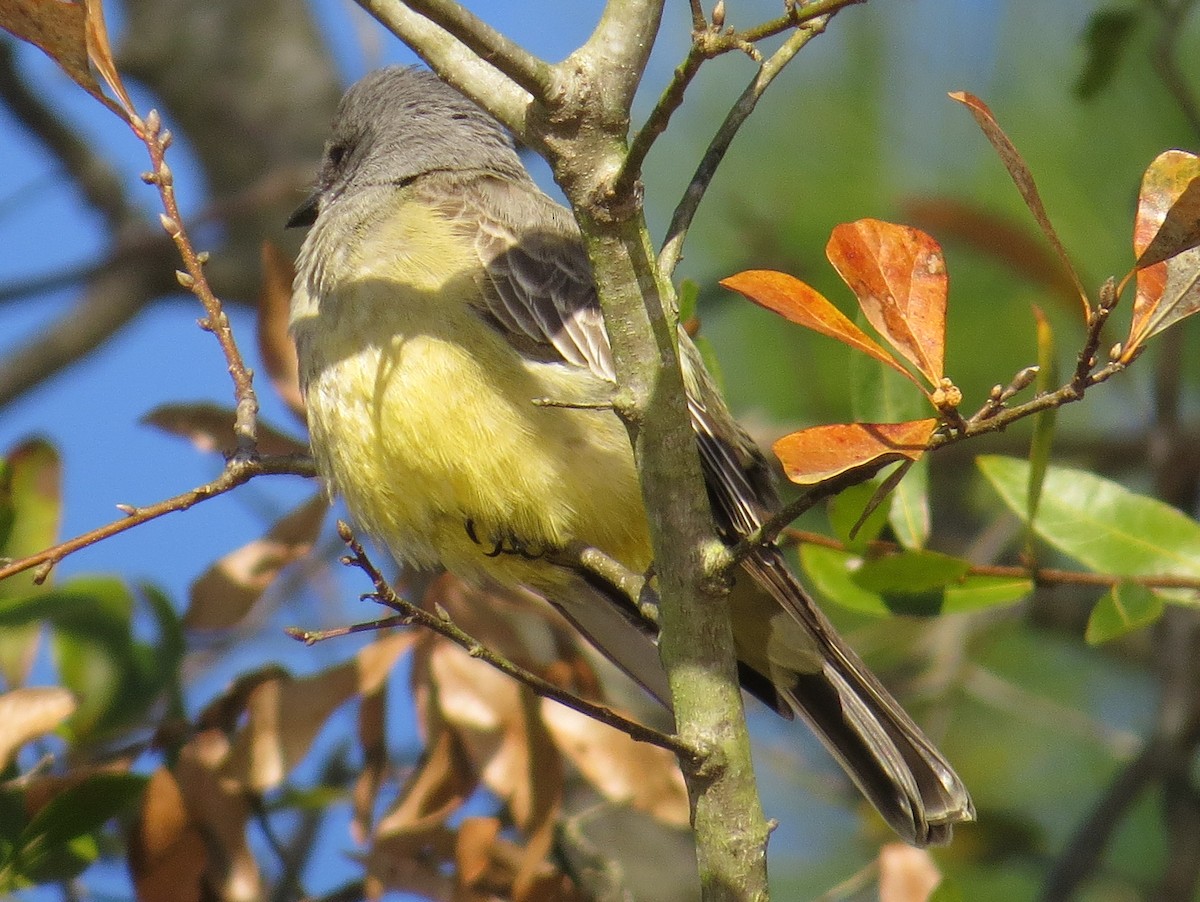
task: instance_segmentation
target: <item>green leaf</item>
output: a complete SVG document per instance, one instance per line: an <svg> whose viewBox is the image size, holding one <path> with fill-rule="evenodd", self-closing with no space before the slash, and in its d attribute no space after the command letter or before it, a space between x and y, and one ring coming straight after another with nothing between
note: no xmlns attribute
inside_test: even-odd
<svg viewBox="0 0 1200 902"><path fill-rule="evenodd" d="M851 533L879 486L879 479L850 486L832 498L829 504L828 516L833 533L850 551L863 551L870 542L878 538L887 522L890 508L890 499L876 507L866 518L852 538Z"/></svg>
<svg viewBox="0 0 1200 902"><path fill-rule="evenodd" d="M1156 622L1161 617L1163 610L1163 599L1149 588L1130 582L1121 582L1116 585L1097 602L1090 615L1084 636L1088 643L1094 645L1103 643Z"/></svg>
<svg viewBox="0 0 1200 902"><path fill-rule="evenodd" d="M800 559L805 570L817 590L827 599L848 609L875 616L886 616L892 613L880 594L863 589L853 581L852 572L861 562L861 558L848 552L811 545L803 545L800 550Z"/></svg>
<svg viewBox="0 0 1200 902"><path fill-rule="evenodd" d="M862 588L883 594L916 594L943 587L964 577L971 566L967 561L931 551L907 551L887 555L864 562L853 575L854 582Z"/></svg>
<svg viewBox="0 0 1200 902"><path fill-rule="evenodd" d="M1076 96L1083 100L1091 99L1111 83L1119 63L1122 51L1127 46L1140 17L1139 10L1127 8L1098 9L1090 18L1084 36L1087 53L1085 65L1074 87Z"/></svg>
<svg viewBox="0 0 1200 902"><path fill-rule="evenodd" d="M930 409L924 396L899 374L870 358L857 354L851 356L851 405L854 418L861 422L905 422L930 417ZM898 541L907 548L921 548L927 543L931 528L928 494L928 458L923 458L914 463L894 491L889 513L889 522Z"/></svg>
<svg viewBox="0 0 1200 902"><path fill-rule="evenodd" d="M0 474L0 526L3 536L0 557L17 559L39 551L53 544L57 537L61 514L61 466L57 450L44 439L32 439L22 443L11 451ZM4 631L0 636L0 676L10 686L19 686L25 682L39 644L40 627L35 621L23 628ZM0 581L0 599L41 593L49 590L49 583L36 584L30 571Z"/></svg>
<svg viewBox="0 0 1200 902"><path fill-rule="evenodd" d="M86 837L102 827L108 820L130 810L143 793L146 782L144 775L101 773L92 776L59 794L37 813L20 834L14 851L15 869L22 877L33 882L67 879L91 862L98 853L98 845Z"/></svg>
<svg viewBox="0 0 1200 902"><path fill-rule="evenodd" d="M1018 603L1033 591L1033 583L1031 579L974 575L966 577L960 584L947 586L945 590L942 613L960 613Z"/></svg>
<svg viewBox="0 0 1200 902"><path fill-rule="evenodd" d="M1133 492L1116 483L1086 471L1052 466L1047 472L1035 530L1045 541L1093 570L1129 576L1164 575L1200 578L1200 524L1170 505ZM997 456L982 456L976 461L981 471L1006 504L1017 516L1026 517L1026 492L1030 466L1027 461Z"/></svg>
<svg viewBox="0 0 1200 902"><path fill-rule="evenodd" d="M943 878L935 888L928 898L927 902L964 902L965 898L964 892L959 884L951 878Z"/></svg>

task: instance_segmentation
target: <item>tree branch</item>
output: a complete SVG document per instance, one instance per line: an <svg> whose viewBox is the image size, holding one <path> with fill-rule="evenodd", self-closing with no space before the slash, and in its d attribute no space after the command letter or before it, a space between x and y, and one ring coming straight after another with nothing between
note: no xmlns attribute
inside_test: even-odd
<svg viewBox="0 0 1200 902"><path fill-rule="evenodd" d="M425 62L447 81L498 119L523 142L540 151L545 146L527 120L531 94L505 72L514 65L511 60L497 55L486 62L468 48L465 44L436 22L414 11L399 0L356 0L359 5L421 57Z"/></svg>
<svg viewBox="0 0 1200 902"><path fill-rule="evenodd" d="M231 458L217 478L199 487L145 507L118 505L127 516L31 555L8 562L0 562L0 581L10 576L33 569L35 583L43 582L55 566L68 555L132 528L170 513L184 511L207 499L226 493L260 476L288 474L312 477L316 475L315 466L310 458L288 455L247 459L236 457Z"/></svg>
<svg viewBox="0 0 1200 902"><path fill-rule="evenodd" d="M626 734L635 740L664 748L679 758L681 762L696 762L698 751L682 739L645 726L629 719L604 706L586 700L510 661L465 632L446 616L434 614L399 596L371 560L346 523L339 520L338 533L351 552L341 560L345 564L362 570L372 582L375 591L365 596L397 612L399 616L371 624L371 628L394 625L417 625L430 630L460 646L472 657L482 660L508 676L526 685L537 695L548 698ZM294 629L288 632L299 640L311 643L325 636Z"/></svg>
<svg viewBox="0 0 1200 902"><path fill-rule="evenodd" d="M534 97L545 98L551 83L551 66L544 62L455 2L447 0L403 0L404 6L438 26L485 62L493 66Z"/></svg>

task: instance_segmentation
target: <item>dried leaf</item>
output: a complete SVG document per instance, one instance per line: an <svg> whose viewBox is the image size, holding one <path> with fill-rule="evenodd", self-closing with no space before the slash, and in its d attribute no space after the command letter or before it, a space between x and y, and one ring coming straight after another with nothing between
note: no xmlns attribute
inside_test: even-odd
<svg viewBox="0 0 1200 902"><path fill-rule="evenodd" d="M1048 217L1031 173L1014 145L1000 127L991 111L983 101L970 92L950 92L950 98L967 107L992 145L996 150L1023 199L1051 245L1069 276L1082 302L1085 320L1090 320L1091 308L1086 289L1070 260Z"/></svg>
<svg viewBox="0 0 1200 902"><path fill-rule="evenodd" d="M542 700L542 717L557 747L604 797L616 803L627 804L673 826L686 826L689 822L689 807L686 787L674 756L664 749L635 741L625 734L570 708L549 700Z"/></svg>
<svg viewBox="0 0 1200 902"><path fill-rule="evenodd" d="M435 829L441 829L446 819L455 813L477 787L477 779L465 750L452 731L442 729L426 746L420 763L402 789L395 805L376 825L376 844L380 839L419 836Z"/></svg>
<svg viewBox="0 0 1200 902"><path fill-rule="evenodd" d="M360 703L358 717L358 739L363 761L352 791L352 815L350 827L352 837L357 844L365 844L371 831L372 820L378 795L388 763L386 742L387 700L386 683L382 683L378 690L364 695Z"/></svg>
<svg viewBox="0 0 1200 902"><path fill-rule="evenodd" d="M275 523L266 535L233 551L214 564L191 585L184 623L188 629L226 629L238 623L287 566L307 555L315 543L329 506L325 496L319 493Z"/></svg>
<svg viewBox="0 0 1200 902"><path fill-rule="evenodd" d="M871 219L835 226L826 249L827 257L856 296L869 322L885 338L936 387L944 375L944 352L946 325L947 273L940 247L932 237L916 229Z"/></svg>
<svg viewBox="0 0 1200 902"><path fill-rule="evenodd" d="M824 335L834 338L896 370L914 382L914 377L885 350L852 322L822 295L805 283L787 274L766 270L753 270L736 274L720 281L722 286L739 293L751 301L796 323Z"/></svg>
<svg viewBox="0 0 1200 902"><path fill-rule="evenodd" d="M75 711L77 704L74 694L61 687L27 687L12 690L0 696L0 771L6 769L23 745L33 739L51 732Z"/></svg>
<svg viewBox="0 0 1200 902"><path fill-rule="evenodd" d="M925 902L941 880L941 874L928 850L915 848L899 843L889 843L879 850L879 902Z"/></svg>
<svg viewBox="0 0 1200 902"><path fill-rule="evenodd" d="M208 853L202 831L191 821L180 786L169 771L160 767L151 777L146 788L137 821L130 833L128 862L139 902L200 902L203 892L203 875L208 865Z"/></svg>
<svg viewBox="0 0 1200 902"><path fill-rule="evenodd" d="M111 50L108 45L100 0L84 0L77 2L62 0L6 0L0 7L0 27L17 37L37 46L58 63L71 78L91 95L127 121L132 109L112 62ZM120 106L104 94L88 60L93 63L127 108Z"/></svg>
<svg viewBox="0 0 1200 902"><path fill-rule="evenodd" d="M301 422L305 422L305 407L299 383L297 353L289 332L289 311L294 275L294 265L271 241L264 241L261 250L262 280L258 297L257 316L257 337L259 349L267 372L276 391Z"/></svg>
<svg viewBox="0 0 1200 902"><path fill-rule="evenodd" d="M455 856L458 880L463 884L469 887L480 883L491 866L494 848L499 837L501 824L497 818L489 817L465 818L459 828L456 839Z"/></svg>
<svg viewBox="0 0 1200 902"><path fill-rule="evenodd" d="M1200 157L1177 149L1162 154L1153 161L1143 177L1134 231L1134 250L1138 257L1137 287L1130 333L1123 350L1122 358L1128 360L1147 340L1200 308L1200 250L1194 246L1200 239L1200 216L1196 208L1200 203ZM1162 256L1174 247L1187 248L1172 255Z"/></svg>
<svg viewBox="0 0 1200 902"><path fill-rule="evenodd" d="M332 713L358 692L376 690L397 659L413 643L413 634L406 632L387 635L361 650L355 659L310 676L298 679L282 674L261 682L250 692L246 707L248 720L236 736L221 769L223 778L261 793L278 786L303 758Z"/></svg>
<svg viewBox="0 0 1200 902"><path fill-rule="evenodd" d="M924 453L938 421L931 418L901 423L860 423L819 426L799 431L783 437L773 444L774 453L778 456L789 479L799 484L817 483L867 465L879 466L899 460L918 460Z"/></svg>
<svg viewBox="0 0 1200 902"><path fill-rule="evenodd" d="M235 413L232 409L215 404L203 402L194 404L170 404L159 406L143 416L141 422L190 441L202 453L219 453L230 455L236 450L237 444L233 429ZM258 451L265 455L307 454L309 450L307 443L286 434L259 420L258 426Z"/></svg>
<svg viewBox="0 0 1200 902"><path fill-rule="evenodd" d="M205 730L198 733L180 749L173 772L188 811L204 838L211 855L205 882L218 898L249 899L263 898L265 893L256 858L248 846L245 829L250 813L249 798L242 783L224 778L224 765L230 753L229 739L219 730Z"/></svg>

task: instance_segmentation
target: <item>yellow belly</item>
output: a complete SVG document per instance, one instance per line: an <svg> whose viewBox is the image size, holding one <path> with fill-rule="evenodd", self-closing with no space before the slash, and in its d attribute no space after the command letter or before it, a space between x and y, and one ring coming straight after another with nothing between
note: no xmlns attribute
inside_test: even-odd
<svg viewBox="0 0 1200 902"><path fill-rule="evenodd" d="M323 299L319 314L295 325L302 346L312 447L321 471L335 491L343 496L355 519L400 558L419 566L442 565L470 580L486 576L551 593L566 582L554 567L515 554L487 555L500 542L536 553L577 540L599 548L637 571L649 566L650 556L646 523L626 432L612 412L535 406L533 398L574 398L594 378L573 367L527 362L467 307L446 301L442 292L468 287L452 278L440 286L400 287L383 276L340 285L335 297Z"/></svg>

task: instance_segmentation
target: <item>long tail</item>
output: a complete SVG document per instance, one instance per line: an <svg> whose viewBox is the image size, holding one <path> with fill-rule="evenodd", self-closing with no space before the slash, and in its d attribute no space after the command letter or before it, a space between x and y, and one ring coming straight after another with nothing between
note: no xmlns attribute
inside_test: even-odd
<svg viewBox="0 0 1200 902"><path fill-rule="evenodd" d="M966 788L951 766L852 649L845 644L787 567L778 550L763 549L742 564L754 581L733 590L734 621L744 686L788 717L797 712L812 728L855 783L897 833L914 846L941 845L950 841L954 824L974 820L974 808Z"/></svg>

